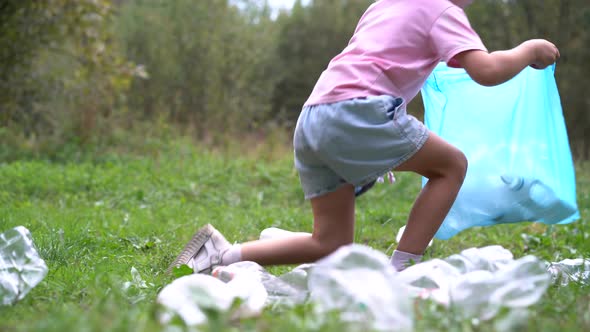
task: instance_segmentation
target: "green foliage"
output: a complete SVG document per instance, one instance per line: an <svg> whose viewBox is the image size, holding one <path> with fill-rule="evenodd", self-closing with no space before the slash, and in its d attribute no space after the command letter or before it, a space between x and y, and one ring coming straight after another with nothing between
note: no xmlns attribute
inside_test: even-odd
<svg viewBox="0 0 590 332"><path fill-rule="evenodd" d="M268 8L261 8L242 2L246 6L243 12L229 5L227 0L199 1L182 0L176 1L152 0L128 2L121 8L118 29L128 57L145 66L150 75L149 79L135 82L130 97L130 105L146 116L163 115L176 123L193 125L200 133L215 124L215 130L230 129L233 125L243 129L263 118L268 110L268 103L274 82L269 64L274 57L273 46L275 37L271 25Z"/></svg>
<svg viewBox="0 0 590 332"><path fill-rule="evenodd" d="M172 271L173 275L175 278L179 278L185 276L193 274L193 269L188 266L188 265L185 264L178 267L174 267Z"/></svg>
<svg viewBox="0 0 590 332"><path fill-rule="evenodd" d="M166 1L162 0L57 0L37 1L8 0L0 2L0 137L18 150L24 145L38 151L56 151L72 145L88 146L114 144L119 131L144 129L146 123L182 131L214 143L227 142L227 133L263 132L269 128L292 127L303 104L310 94L317 79L332 58L346 46L362 13L372 1L329 0L311 1L304 6L298 1L292 11L284 11L275 19L265 0ZM549 1L522 0L477 0L467 9L470 20L490 50L510 48L529 38L547 38L559 46L562 56L557 66L557 77L573 152L581 159L590 159L589 114L590 96L584 90L590 77L590 47L590 4L587 0ZM409 104L409 111L420 118L422 110L420 97Z"/></svg>
<svg viewBox="0 0 590 332"><path fill-rule="evenodd" d="M68 0L51 0L47 1L8 1L4 6L0 7L3 27L0 31L0 74L0 115L0 126L20 125L27 137L42 136L46 137L57 136L62 141L73 136L85 141L96 132L99 115L109 115L130 84L131 77L136 74L134 67L119 55L112 41L113 34L110 28L114 12L110 1Z"/></svg>

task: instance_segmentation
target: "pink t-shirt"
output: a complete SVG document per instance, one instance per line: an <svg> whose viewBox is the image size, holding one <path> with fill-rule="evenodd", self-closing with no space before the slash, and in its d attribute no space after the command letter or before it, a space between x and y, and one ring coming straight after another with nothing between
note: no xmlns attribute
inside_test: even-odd
<svg viewBox="0 0 590 332"><path fill-rule="evenodd" d="M321 75L305 105L311 105L335 102L354 98L387 94L403 98L408 102L415 97L434 68L442 60L448 63L456 54L469 50L487 50L478 35L471 27L464 11L448 0L379 0L371 5L361 18L347 47L338 55L332 59L327 68Z"/></svg>

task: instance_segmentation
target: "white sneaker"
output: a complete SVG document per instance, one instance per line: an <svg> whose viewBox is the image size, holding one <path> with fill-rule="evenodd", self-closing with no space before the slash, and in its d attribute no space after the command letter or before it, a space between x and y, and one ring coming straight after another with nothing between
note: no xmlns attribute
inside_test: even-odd
<svg viewBox="0 0 590 332"><path fill-rule="evenodd" d="M226 240L222 234L211 225L208 224L199 229L170 266L167 272L171 273L173 269L186 264L193 269L194 273L199 273L210 274L215 267L222 265L222 256L232 245Z"/></svg>

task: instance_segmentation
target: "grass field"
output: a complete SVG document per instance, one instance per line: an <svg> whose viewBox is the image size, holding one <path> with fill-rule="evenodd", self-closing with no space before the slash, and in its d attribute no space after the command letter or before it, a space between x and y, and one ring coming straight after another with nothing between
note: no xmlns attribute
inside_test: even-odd
<svg viewBox="0 0 590 332"><path fill-rule="evenodd" d="M163 272L196 229L206 223L213 223L231 242L256 239L262 229L272 226L293 230L311 231L311 213L302 196L290 153L239 157L234 154L214 154L197 149L187 143L169 143L154 153L142 155L102 154L72 162L31 160L0 164L0 232L19 225L27 226L49 269L48 276L21 301L10 307L0 307L0 331L163 331L154 316L155 300L159 290L173 280ZM436 241L425 256L443 258L467 248L499 244L513 252L516 258L530 253L549 262L567 258L590 257L590 228L587 221L590 205L590 165L581 163L577 165L578 199L582 219L570 225L549 227L537 224L522 224L470 229L447 241ZM420 178L409 174L397 174L398 181L394 186L380 185L358 200L356 241L391 254L391 245L397 231L403 224L420 185ZM551 286L539 304L532 307L529 321L524 331L590 331L590 286L571 284L566 287ZM268 311L258 318L233 323L219 316L204 330L258 330L262 331L343 330L335 317L320 327L310 318L308 305L278 312ZM452 312L429 305L421 310L415 329L422 331L488 331L494 329L494 322L459 321ZM123 284L132 279L131 267L136 268L146 283L146 287L123 291ZM289 267L275 267L268 270L275 274L286 272Z"/></svg>

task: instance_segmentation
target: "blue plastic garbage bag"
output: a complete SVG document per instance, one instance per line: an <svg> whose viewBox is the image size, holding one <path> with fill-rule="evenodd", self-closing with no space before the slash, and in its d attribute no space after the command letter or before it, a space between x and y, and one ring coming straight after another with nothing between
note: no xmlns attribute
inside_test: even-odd
<svg viewBox="0 0 590 332"><path fill-rule="evenodd" d="M432 73L422 90L425 109L425 123L428 128L461 150L467 157L469 164L465 181L451 210L436 235L440 239L448 239L463 230L471 227L528 221L550 224L563 224L572 222L580 217L576 201L575 172L558 91L554 76L555 66L542 70L528 68L511 80L496 87L484 87L474 82L463 69L451 68L442 62Z"/></svg>

